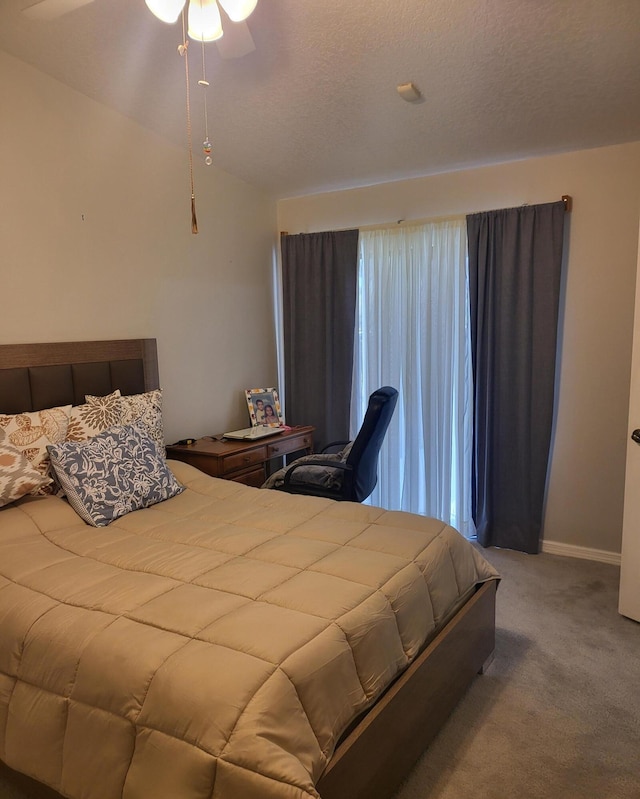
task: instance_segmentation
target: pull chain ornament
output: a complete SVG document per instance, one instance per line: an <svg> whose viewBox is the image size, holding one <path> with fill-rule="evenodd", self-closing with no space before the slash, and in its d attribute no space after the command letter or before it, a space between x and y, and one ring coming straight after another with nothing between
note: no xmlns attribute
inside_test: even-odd
<svg viewBox="0 0 640 799"><path fill-rule="evenodd" d="M212 149L212 145L208 138L203 142L203 151L205 155L205 159L204 160L206 165L209 166L212 164L212 159L211 155Z"/></svg>
<svg viewBox="0 0 640 799"><path fill-rule="evenodd" d="M192 234L198 234L198 227L196 209L196 202L193 171L193 157L192 136L191 117L189 69L188 56L188 42L186 34L185 16L183 8L182 13L182 25L183 41L178 47L178 52L180 56L184 58L185 68L186 98L186 114L189 164L189 169L191 193L191 230Z"/></svg>
<svg viewBox="0 0 640 799"><path fill-rule="evenodd" d="M205 138L203 142L204 161L207 166L211 165L213 161L211 155L212 149L212 145L209 137L208 128L207 90L210 85L206 77L206 67L204 41L201 42L202 53L202 79L198 81L198 84L204 88L204 112L205 134Z"/></svg>

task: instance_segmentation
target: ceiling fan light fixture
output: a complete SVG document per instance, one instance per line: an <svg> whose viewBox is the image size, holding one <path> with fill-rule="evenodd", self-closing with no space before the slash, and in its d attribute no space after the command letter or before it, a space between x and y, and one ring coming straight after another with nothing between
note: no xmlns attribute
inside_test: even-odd
<svg viewBox="0 0 640 799"><path fill-rule="evenodd" d="M185 5L186 0L144 0L150 11L160 20L169 24L175 23Z"/></svg>
<svg viewBox="0 0 640 799"><path fill-rule="evenodd" d="M221 6L232 21L237 22L246 20L254 10L257 4L258 0L219 0Z"/></svg>
<svg viewBox="0 0 640 799"><path fill-rule="evenodd" d="M188 15L188 35L191 39L202 42L207 42L214 41L222 37L223 31L220 13L217 5L216 0L190 0Z"/></svg>

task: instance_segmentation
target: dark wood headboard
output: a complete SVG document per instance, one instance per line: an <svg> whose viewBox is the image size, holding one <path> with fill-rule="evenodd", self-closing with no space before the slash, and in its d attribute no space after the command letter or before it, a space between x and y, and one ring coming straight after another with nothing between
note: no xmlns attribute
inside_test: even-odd
<svg viewBox="0 0 640 799"><path fill-rule="evenodd" d="M84 403L86 394L105 395L118 388L124 395L135 394L159 388L159 381L156 338L119 340L0 345L0 413L12 414L71 404L76 405Z"/></svg>

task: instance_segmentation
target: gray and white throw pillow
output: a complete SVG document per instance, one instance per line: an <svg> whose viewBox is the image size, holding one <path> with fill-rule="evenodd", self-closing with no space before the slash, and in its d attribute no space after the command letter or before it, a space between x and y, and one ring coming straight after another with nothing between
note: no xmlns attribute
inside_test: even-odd
<svg viewBox="0 0 640 799"><path fill-rule="evenodd" d="M177 495L184 490L167 466L163 451L152 439L144 428L134 425L117 425L83 442L67 442L47 448L56 477L75 511L91 526L101 527L132 511L148 507Z"/></svg>
<svg viewBox="0 0 640 799"><path fill-rule="evenodd" d="M345 462L351 450L353 442L349 442L342 452L314 454L303 456L272 474L261 487L269 489L280 488L284 483L286 474L294 464L296 468L291 477L291 484L310 485L331 490L337 490L341 488L344 477L344 470L332 468L331 464L337 462ZM323 461L323 466L311 466L301 465L313 461Z"/></svg>

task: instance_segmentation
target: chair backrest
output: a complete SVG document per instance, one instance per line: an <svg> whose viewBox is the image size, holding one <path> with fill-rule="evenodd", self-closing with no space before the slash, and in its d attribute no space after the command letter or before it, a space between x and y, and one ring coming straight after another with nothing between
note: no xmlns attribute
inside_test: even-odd
<svg viewBox="0 0 640 799"><path fill-rule="evenodd" d="M366 413L360 429L354 441L346 461L353 469L352 501L361 502L371 494L377 482L377 472L379 452L398 399L398 391L392 387L384 386L373 392L370 396Z"/></svg>

